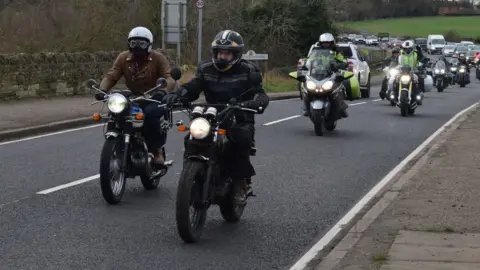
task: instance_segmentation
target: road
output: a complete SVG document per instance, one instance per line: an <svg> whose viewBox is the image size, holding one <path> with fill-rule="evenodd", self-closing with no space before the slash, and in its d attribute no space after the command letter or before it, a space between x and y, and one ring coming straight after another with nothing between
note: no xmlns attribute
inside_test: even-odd
<svg viewBox="0 0 480 270"><path fill-rule="evenodd" d="M175 130L170 131L167 153L175 163L156 191L144 191L138 179L129 182L122 204L115 206L106 205L101 195L98 180L87 181L43 195L38 192L98 174L99 155L103 141L102 129L97 127L14 143L0 144L2 187L0 199L0 269L282 269L288 267L337 221L386 174L432 133L458 112L480 99L480 85L476 81L465 88L449 87L442 93L428 92L424 103L413 117L402 118L397 108L377 99L379 88L373 88L374 98L352 102L349 109L350 117L338 122L338 130L321 137L315 136L312 125L306 117L300 116L300 101L296 99L272 102L265 114L258 117L256 138L259 150L253 162L257 170L254 187L257 197L251 198L241 222L235 225L224 224L216 207L211 208L203 237L198 244L185 245L177 235L175 224L174 201L178 177L181 170L182 134Z"/></svg>

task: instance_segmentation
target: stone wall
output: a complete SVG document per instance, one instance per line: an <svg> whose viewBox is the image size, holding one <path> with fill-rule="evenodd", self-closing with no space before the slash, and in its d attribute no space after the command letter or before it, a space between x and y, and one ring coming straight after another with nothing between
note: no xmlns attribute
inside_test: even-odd
<svg viewBox="0 0 480 270"><path fill-rule="evenodd" d="M29 97L42 97L65 96L90 94L92 90L84 88L85 81L92 78L99 82L104 74L112 65L119 52L118 50L111 52L105 52L89 53L85 52L71 53L46 53L24 54L0 55L0 99L15 99ZM173 60L175 58L174 51L168 50L158 50L165 54L170 61L172 68L175 64Z"/></svg>

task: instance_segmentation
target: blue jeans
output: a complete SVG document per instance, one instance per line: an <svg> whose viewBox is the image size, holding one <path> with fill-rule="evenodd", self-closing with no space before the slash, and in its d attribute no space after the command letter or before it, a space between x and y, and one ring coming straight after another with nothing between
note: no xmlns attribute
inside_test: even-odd
<svg viewBox="0 0 480 270"><path fill-rule="evenodd" d="M164 107L158 107L162 105L155 103L150 103L143 109L145 117L143 129L143 133L149 152L153 152L157 151L162 148L162 147L166 142L166 133L162 131L161 126L161 117L164 116L166 117L166 112Z"/></svg>

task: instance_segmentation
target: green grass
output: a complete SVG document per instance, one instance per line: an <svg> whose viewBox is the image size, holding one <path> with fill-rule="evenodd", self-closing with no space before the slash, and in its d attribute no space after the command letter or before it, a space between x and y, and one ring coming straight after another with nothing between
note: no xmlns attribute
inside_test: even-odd
<svg viewBox="0 0 480 270"><path fill-rule="evenodd" d="M430 34L445 34L448 30L453 30L457 32L459 36L464 37L473 38L480 37L480 29L478 26L480 22L480 16L461 16L457 17L447 16L438 16L436 17L420 17L396 19L388 19L367 21L345 22L339 23L339 26L348 29L360 31L368 31L374 33L387 32L394 36L426 37Z"/></svg>
<svg viewBox="0 0 480 270"><path fill-rule="evenodd" d="M266 92L274 93L283 92L287 92L296 91L298 81L292 78L285 76L276 75L267 73L265 76L263 85Z"/></svg>

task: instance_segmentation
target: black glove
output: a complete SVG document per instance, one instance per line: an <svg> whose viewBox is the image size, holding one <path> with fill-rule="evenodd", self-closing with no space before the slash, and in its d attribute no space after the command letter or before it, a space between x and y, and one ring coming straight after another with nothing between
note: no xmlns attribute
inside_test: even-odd
<svg viewBox="0 0 480 270"><path fill-rule="evenodd" d="M162 101L164 97L167 93L165 91L161 90L159 91L154 94L153 94L151 99L159 101Z"/></svg>
<svg viewBox="0 0 480 270"><path fill-rule="evenodd" d="M247 108L255 110L259 110L259 109L261 105L260 101L256 100L248 100L250 101L246 101L242 103L241 102L241 106Z"/></svg>
<svg viewBox="0 0 480 270"><path fill-rule="evenodd" d="M104 100L105 98L105 94L103 93L96 93L95 95L95 99L98 101Z"/></svg>
<svg viewBox="0 0 480 270"><path fill-rule="evenodd" d="M166 104L171 105L176 103L180 101L180 98L177 93L171 93L167 94L163 97L162 102Z"/></svg>

